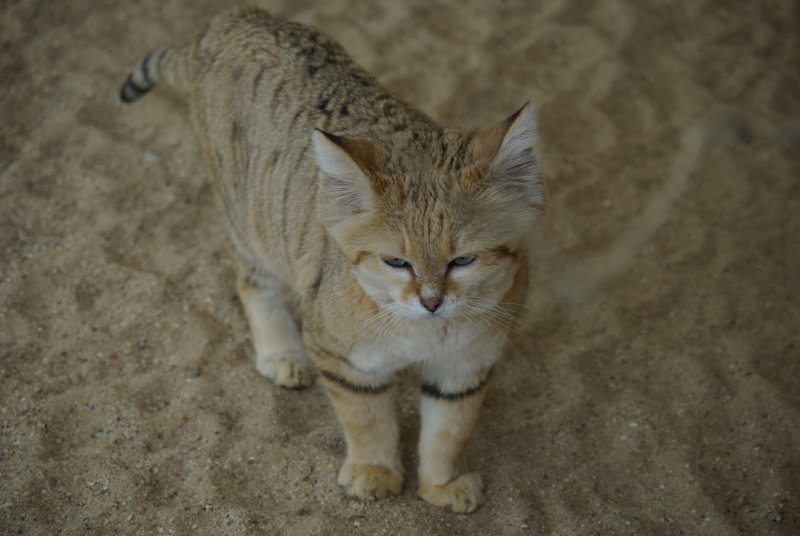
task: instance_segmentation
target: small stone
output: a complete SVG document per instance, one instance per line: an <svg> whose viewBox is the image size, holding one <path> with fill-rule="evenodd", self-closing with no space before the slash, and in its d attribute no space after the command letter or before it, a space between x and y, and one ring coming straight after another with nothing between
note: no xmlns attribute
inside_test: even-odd
<svg viewBox="0 0 800 536"><path fill-rule="evenodd" d="M141 515L142 514L143 514L147 511L145 507L141 505L137 507L137 513Z"/></svg>
<svg viewBox="0 0 800 536"><path fill-rule="evenodd" d="M113 360L117 358L118 356L117 352L113 351L109 351L106 355L107 358Z"/></svg>

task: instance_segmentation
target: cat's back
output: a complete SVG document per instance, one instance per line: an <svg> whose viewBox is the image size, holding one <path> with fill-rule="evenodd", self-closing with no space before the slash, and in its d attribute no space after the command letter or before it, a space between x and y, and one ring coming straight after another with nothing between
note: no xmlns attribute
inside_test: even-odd
<svg viewBox="0 0 800 536"><path fill-rule="evenodd" d="M221 13L212 19L200 42L200 52L210 58L225 56L230 61L249 62L252 58L241 56L243 52L266 54L269 58L258 56L258 60L272 59L286 67L304 65L318 53L323 53L328 60L346 63L350 63L350 59L342 48L333 40L308 25L272 16L266 11L255 8L244 8Z"/></svg>
<svg viewBox="0 0 800 536"><path fill-rule="evenodd" d="M373 140L382 146L401 131L436 128L428 117L390 95L371 74L357 64L335 40L307 25L273 17L263 10L245 9L221 14L212 21L198 48L198 58L202 65L193 101L204 114L221 113L226 117L211 116L205 126L212 129L214 120L250 114L269 130L259 135L278 134L283 142L310 146L310 132L316 128L339 135ZM292 137L295 133L303 139Z"/></svg>
<svg viewBox="0 0 800 536"><path fill-rule="evenodd" d="M306 144L310 143L310 129L319 128L340 134L379 140L399 124L408 125L410 118L427 123L428 118L394 99L368 72L355 63L339 44L327 36L304 24L272 17L267 12L256 9L245 9L222 14L215 18L200 43L198 55L203 65L194 96L198 106L206 113L216 110L227 115L255 113L260 121L283 136L290 131L303 131Z"/></svg>
<svg viewBox="0 0 800 536"><path fill-rule="evenodd" d="M344 136L367 139L385 145L402 130L419 126L429 129L431 124L426 117L393 98L332 39L305 25L272 17L264 11L249 9L221 14L213 20L197 47L198 75L191 93L190 102L196 127L223 203L240 256L269 262L268 269L287 279L294 278L300 259L306 264L318 254L309 251L309 245L324 241L323 232L316 219L317 171L311 148L311 134L318 129Z"/></svg>
<svg viewBox="0 0 800 536"><path fill-rule="evenodd" d="M197 47L198 74L189 100L201 137L206 137L212 151L212 165L220 174L241 177L264 171L257 164L266 158L273 168L277 157L287 161L300 161L302 154L310 144L310 134L313 129L330 126L331 121L326 119L323 101L329 93L342 93L359 69L336 43L305 25L272 17L264 10L246 9L223 13L213 19Z"/></svg>

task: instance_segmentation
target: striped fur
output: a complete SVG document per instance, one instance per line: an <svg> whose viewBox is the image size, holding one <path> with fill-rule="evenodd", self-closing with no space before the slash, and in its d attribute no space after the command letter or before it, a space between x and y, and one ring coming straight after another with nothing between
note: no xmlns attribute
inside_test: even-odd
<svg viewBox="0 0 800 536"><path fill-rule="evenodd" d="M191 45L186 47L175 49L160 48L149 53L136 64L120 91L120 99L126 103L130 103L138 99L147 93L157 85L163 83L180 91L187 91L195 77L194 66L195 45Z"/></svg>
<svg viewBox="0 0 800 536"><path fill-rule="evenodd" d="M256 9L218 15L198 42L180 48L155 50L137 64L120 92L123 101L132 102L162 82L184 93L227 219L239 269L238 291L251 329L258 371L282 387L299 388L311 383L310 365L313 361L344 430L348 454L337 479L349 496L376 499L400 492L403 470L399 457L393 379L397 372L416 367L422 381L419 494L430 503L459 512L473 511L481 502L482 479L463 468L467 441L476 423L491 369L502 353L527 286L527 254L522 238L545 204L535 151L536 129L533 108L526 106L497 126L474 132L445 128L393 97L332 40L303 25L275 19Z"/></svg>
<svg viewBox="0 0 800 536"><path fill-rule="evenodd" d="M488 384L489 374L485 378L475 385L467 388L456 391L445 391L441 386L436 383L429 383L423 382L421 385L421 391L422 395L441 400L456 401L473 396L485 387Z"/></svg>

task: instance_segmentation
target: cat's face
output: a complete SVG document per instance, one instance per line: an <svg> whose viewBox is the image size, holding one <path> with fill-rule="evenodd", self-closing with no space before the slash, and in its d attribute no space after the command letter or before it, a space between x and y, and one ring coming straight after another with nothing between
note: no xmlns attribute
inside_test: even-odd
<svg viewBox="0 0 800 536"><path fill-rule="evenodd" d="M381 308L403 318L420 319L449 318L459 316L472 316L490 309L499 302L511 286L520 263L516 250L489 237L476 237L453 228L446 221L432 229L418 226L410 219L402 229L387 225L369 241L359 240L359 246L368 246L359 250L351 260L356 277L364 290Z"/></svg>
<svg viewBox="0 0 800 536"><path fill-rule="evenodd" d="M354 273L364 291L388 315L408 319L441 319L478 316L493 309L511 287L521 263L519 248L520 238L541 209L543 201L534 152L535 130L532 112L526 107L498 127L477 135L451 132L419 134L398 154L384 155L370 142L353 141L317 133L314 141L317 159L324 176L320 213L322 220L352 264Z"/></svg>

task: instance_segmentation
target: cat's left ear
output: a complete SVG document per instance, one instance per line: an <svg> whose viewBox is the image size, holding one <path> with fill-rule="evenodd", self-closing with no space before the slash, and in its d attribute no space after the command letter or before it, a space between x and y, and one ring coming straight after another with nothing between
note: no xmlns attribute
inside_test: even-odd
<svg viewBox="0 0 800 536"><path fill-rule="evenodd" d="M532 105L528 103L500 124L479 134L475 140L476 148L486 158L492 158L489 170L489 180L493 182L494 192L502 197L524 202L526 206L537 212L544 208L545 202L544 191L540 175L536 147L538 137L536 115Z"/></svg>

